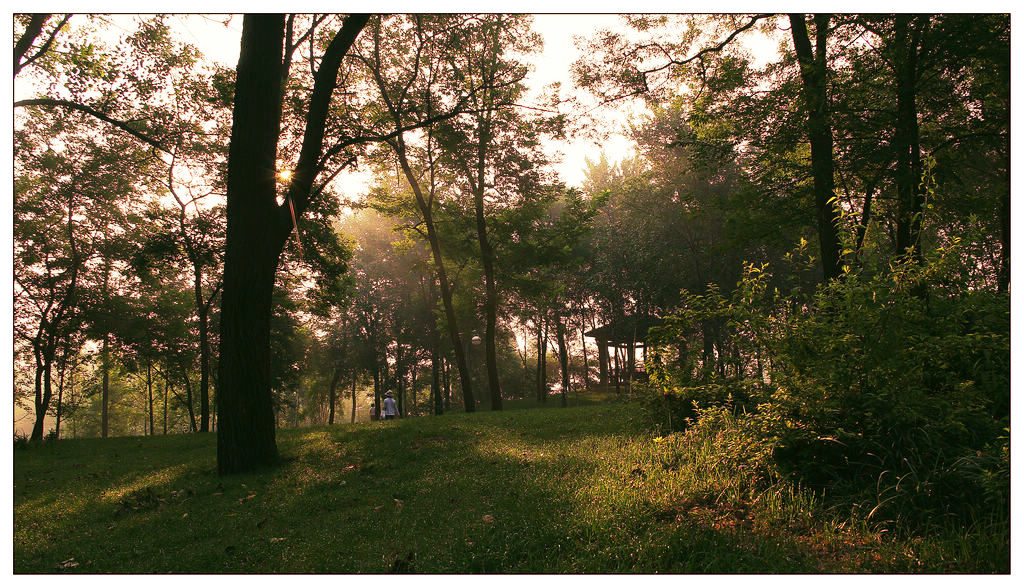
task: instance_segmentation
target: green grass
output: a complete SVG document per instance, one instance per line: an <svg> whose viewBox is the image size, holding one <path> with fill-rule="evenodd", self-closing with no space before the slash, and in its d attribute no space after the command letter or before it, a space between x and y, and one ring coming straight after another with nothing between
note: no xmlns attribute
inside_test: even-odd
<svg viewBox="0 0 1024 588"><path fill-rule="evenodd" d="M975 544L951 532L948 537L893 540L872 534L865 525L831 520L813 497L783 484L754 490L741 475L707 462L706 448L680 446L679 438L657 439L640 422L633 405L581 397L580 406L561 410L555 397L545 409L490 412L278 431L281 466L246 475L217 477L214 434L99 440L66 440L14 452L14 572L19 573L236 573L543 572L746 573L995 571L1000 566L979 563ZM989 537L998 553L1002 544L1002 537Z"/></svg>

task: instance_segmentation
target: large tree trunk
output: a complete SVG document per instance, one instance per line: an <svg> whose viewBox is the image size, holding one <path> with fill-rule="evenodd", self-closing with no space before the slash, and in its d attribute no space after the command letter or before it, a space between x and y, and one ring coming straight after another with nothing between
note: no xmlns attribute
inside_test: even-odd
<svg viewBox="0 0 1024 588"><path fill-rule="evenodd" d="M811 150L811 163L816 212L824 278L826 282L841 275L841 248L838 212L834 204L834 170L833 139L827 89L827 76L828 68L826 52L830 15L815 14L816 44L812 49L803 14L790 14L791 30L803 84L803 93L807 108L807 132Z"/></svg>
<svg viewBox="0 0 1024 588"><path fill-rule="evenodd" d="M273 285L279 255L267 234L267 227L276 215L276 157L281 111L281 82L284 17L280 15L245 15L234 99L234 109L227 178L227 224L223 281L218 396L218 473L225 474L246 471L260 465L273 463L277 460L270 368L270 323Z"/></svg>
<svg viewBox="0 0 1024 588"><path fill-rule="evenodd" d="M896 172L898 208L896 237L896 252L900 255L912 253L914 261L920 264L923 260L920 241L923 194L921 189L922 167L920 148L920 135L916 99L918 49L921 41L923 22L917 17L899 13L895 18L894 33L894 50L893 61L895 66L897 109L897 116L893 144L896 154Z"/></svg>
<svg viewBox="0 0 1024 588"><path fill-rule="evenodd" d="M244 16L239 62L236 71L232 132L228 159L225 261L221 299L221 359L218 366L218 472L222 474L242 472L277 460L270 372L270 324L274 279L281 252L291 231L293 220L305 211L320 164L327 113L341 61L368 19L368 15L350 15L325 51L315 76L306 115L306 125L297 165L282 206L276 202L277 143L280 129L283 71L284 17L276 13Z"/></svg>

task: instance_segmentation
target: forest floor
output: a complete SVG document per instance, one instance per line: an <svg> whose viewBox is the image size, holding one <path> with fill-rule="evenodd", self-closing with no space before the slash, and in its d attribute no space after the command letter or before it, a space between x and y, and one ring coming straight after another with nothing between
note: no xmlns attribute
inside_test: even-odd
<svg viewBox="0 0 1024 588"><path fill-rule="evenodd" d="M218 477L215 472L215 434L61 441L14 451L14 573L35 573L685 573L986 572L984 563L967 564L963 553L979 547L918 537L898 540L872 533L866 526L827 518L816 500L781 484L747 497L730 489L730 478L707 477L695 462L700 455L667 454L667 444L644 426L633 404L581 396L579 405L562 410L556 397L543 409L503 411L278 431L281 466L245 475Z"/></svg>

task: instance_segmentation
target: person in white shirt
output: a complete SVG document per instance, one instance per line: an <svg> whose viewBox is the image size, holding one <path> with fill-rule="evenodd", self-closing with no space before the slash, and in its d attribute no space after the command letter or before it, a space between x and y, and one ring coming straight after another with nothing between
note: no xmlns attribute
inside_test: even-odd
<svg viewBox="0 0 1024 588"><path fill-rule="evenodd" d="M393 397L393 392L389 389L385 395L382 408L382 413L384 420L390 420L396 418L399 414L396 402Z"/></svg>

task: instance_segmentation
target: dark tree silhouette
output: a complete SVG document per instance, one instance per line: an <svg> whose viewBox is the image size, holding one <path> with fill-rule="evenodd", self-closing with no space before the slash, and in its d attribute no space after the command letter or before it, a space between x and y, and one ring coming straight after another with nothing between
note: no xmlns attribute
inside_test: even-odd
<svg viewBox="0 0 1024 588"><path fill-rule="evenodd" d="M314 181L318 173L329 103L344 55L369 18L365 15L351 15L327 48L315 76L299 160L293 174L285 202L277 204L276 156L282 110L282 85L285 20L284 15L245 15L237 73L227 179L227 223L221 317L221 343L218 382L218 472L223 474L239 472L276 461L277 454L271 386L270 325L274 279L281 252L292 229L292 210L297 218L306 210Z"/></svg>

